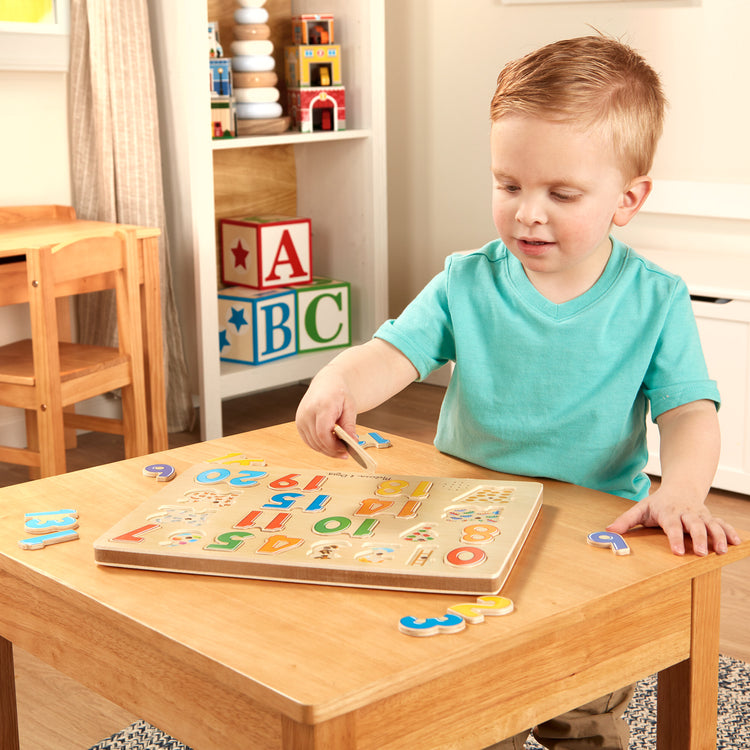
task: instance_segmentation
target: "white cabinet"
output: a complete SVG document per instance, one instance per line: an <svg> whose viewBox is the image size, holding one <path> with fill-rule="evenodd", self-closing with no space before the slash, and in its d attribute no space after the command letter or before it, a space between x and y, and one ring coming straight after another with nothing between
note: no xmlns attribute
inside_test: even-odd
<svg viewBox="0 0 750 750"><path fill-rule="evenodd" d="M313 273L350 282L352 293L352 342L366 341L387 314L387 223L386 194L384 0L268 0L265 7L269 11L279 78L283 80L283 45L291 43L291 16L300 13L329 12L334 13L336 41L342 48L343 76L347 94L347 129L336 133L287 134L212 141L210 131L210 101L208 89L207 20L219 20L225 53L231 40L237 0L160 0L149 5L156 70L168 230L176 294L193 386L198 395L204 440L222 435L221 400L309 378L336 354L336 350L292 357L256 367L219 362L216 229L218 218L264 213L306 216L313 221Z"/></svg>
<svg viewBox="0 0 750 750"><path fill-rule="evenodd" d="M693 305L710 377L717 381L722 399L719 415L722 439L721 457L714 482L715 487L750 495L750 257L743 254L654 251L643 253L655 262L684 278L693 298ZM658 456L658 429L649 421L649 461L647 472L659 475L660 471Z"/></svg>

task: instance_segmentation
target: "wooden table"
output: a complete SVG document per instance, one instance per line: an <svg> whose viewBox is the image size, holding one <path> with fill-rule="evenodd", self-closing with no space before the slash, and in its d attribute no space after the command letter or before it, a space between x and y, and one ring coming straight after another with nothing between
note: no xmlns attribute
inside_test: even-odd
<svg viewBox="0 0 750 750"><path fill-rule="evenodd" d="M353 750L478 748L659 671L659 750L705 750L715 744L721 567L750 554L750 535L725 555L674 557L659 530L640 530L628 535L633 554L624 557L586 544L587 533L601 529L630 504L626 500L556 482L544 482L544 508L502 593L514 600L517 611L449 635L415 639L397 631L402 616L440 617L452 603L475 601L473 597L334 587L99 567L93 561L92 542L162 485L142 475L143 457L0 490L0 745L6 750L16 749L11 642L199 750L263 748ZM236 451L265 459L269 465L316 469L342 469L342 464L303 447L292 425L283 425L163 452L157 457L182 471L190 465ZM390 435L394 447L377 452L378 472L427 476L503 477L438 453L433 447ZM80 540L35 551L19 550L24 512L73 507L80 512Z"/></svg>
<svg viewBox="0 0 750 750"><path fill-rule="evenodd" d="M26 290L26 271L23 256L25 248L45 246L73 240L92 232L113 230L119 228L135 228L140 264L139 271L142 293L143 330L147 399L149 414L149 446L152 451L163 450L168 447L160 285L158 240L160 229L68 218L61 215L7 224L0 223L0 305L10 305L27 301ZM79 280L71 285L68 293L72 295L113 288L113 280L101 276Z"/></svg>

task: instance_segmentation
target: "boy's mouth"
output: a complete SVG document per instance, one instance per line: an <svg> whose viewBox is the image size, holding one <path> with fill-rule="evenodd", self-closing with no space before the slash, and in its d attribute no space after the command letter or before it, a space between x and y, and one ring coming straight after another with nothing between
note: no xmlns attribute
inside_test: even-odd
<svg viewBox="0 0 750 750"><path fill-rule="evenodd" d="M517 241L520 248L524 253L531 255L539 254L554 243L552 243L547 241L534 239L527 239L519 238Z"/></svg>

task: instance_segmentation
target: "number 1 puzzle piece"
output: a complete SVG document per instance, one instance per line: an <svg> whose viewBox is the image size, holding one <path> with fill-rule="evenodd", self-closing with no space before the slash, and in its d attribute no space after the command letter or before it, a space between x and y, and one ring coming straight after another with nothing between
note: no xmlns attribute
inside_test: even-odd
<svg viewBox="0 0 750 750"><path fill-rule="evenodd" d="M75 530L69 529L68 530L60 531L54 533L39 535L33 537L18 541L19 548L30 550L37 550L49 545L57 544L63 542L75 540L79 538L78 534Z"/></svg>

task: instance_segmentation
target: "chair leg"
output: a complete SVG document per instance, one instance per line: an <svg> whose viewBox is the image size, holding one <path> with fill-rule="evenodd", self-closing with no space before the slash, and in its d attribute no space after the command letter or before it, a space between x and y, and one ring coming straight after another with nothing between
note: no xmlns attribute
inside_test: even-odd
<svg viewBox="0 0 750 750"><path fill-rule="evenodd" d="M140 394L136 397L135 388L131 385L121 387L122 403L123 431L125 454L127 458L139 456L149 453L148 415L146 411L145 394L142 389Z"/></svg>
<svg viewBox="0 0 750 750"><path fill-rule="evenodd" d="M27 448L32 451L39 452L39 444L37 424L37 416L36 411L30 410L25 410L25 420ZM41 468L38 466L29 466L29 479L34 480L41 477Z"/></svg>
<svg viewBox="0 0 750 750"><path fill-rule="evenodd" d="M41 476L45 477L66 473L65 438L65 432L62 413L49 408L37 410L37 433L41 464Z"/></svg>

